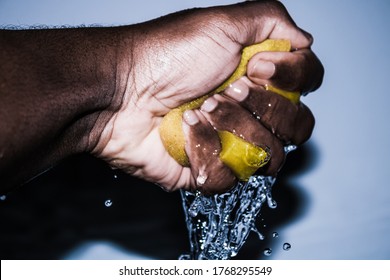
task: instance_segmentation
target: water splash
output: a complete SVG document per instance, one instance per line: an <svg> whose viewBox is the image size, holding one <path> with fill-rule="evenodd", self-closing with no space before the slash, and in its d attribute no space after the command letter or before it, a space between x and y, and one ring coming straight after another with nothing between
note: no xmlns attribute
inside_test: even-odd
<svg viewBox="0 0 390 280"><path fill-rule="evenodd" d="M181 259L189 258L192 259L229 259L237 255L251 231L256 232L261 240L265 238L255 226L255 220L260 210L262 205L266 202L273 207L274 205L271 193L272 187L275 181L274 177L252 176L248 182L240 182L230 191L226 193L209 197L196 193L185 191L181 191L187 226L189 232L191 251L191 256L181 256Z"/></svg>
<svg viewBox="0 0 390 280"><path fill-rule="evenodd" d="M266 202L270 208L276 208L277 204L272 197L272 187L275 181L275 177L265 176L253 176L246 182L239 182L233 189L226 193L212 196L203 196L200 192L194 193L182 190L181 193L186 220L187 227L189 234L191 254L180 256L180 259L205 259L224 260L229 259L237 255L239 251L244 244L250 232L256 233L261 241L264 237L255 225L255 221L261 209L262 205ZM290 145L285 147L286 154L296 149L295 145ZM267 256L271 255L272 250L268 248L263 252Z"/></svg>

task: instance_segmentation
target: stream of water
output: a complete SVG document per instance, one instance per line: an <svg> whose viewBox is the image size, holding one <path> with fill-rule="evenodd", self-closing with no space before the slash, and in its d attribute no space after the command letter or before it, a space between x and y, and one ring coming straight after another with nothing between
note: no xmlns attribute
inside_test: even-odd
<svg viewBox="0 0 390 280"><path fill-rule="evenodd" d="M250 232L255 232L262 241L264 237L255 225L255 221L261 210L262 204L267 203L269 208L276 208L277 204L272 197L272 188L276 178L267 176L256 175L251 177L247 182L240 182L232 189L227 193L211 196L204 196L199 192L194 193L186 191L181 191L183 206L185 214L187 227L189 235L191 253L180 256L180 259L198 259L221 260L230 259L238 254L239 251L244 244ZM295 146L291 145L284 148L286 153L295 149ZM292 246L288 244L285 249L287 250Z"/></svg>

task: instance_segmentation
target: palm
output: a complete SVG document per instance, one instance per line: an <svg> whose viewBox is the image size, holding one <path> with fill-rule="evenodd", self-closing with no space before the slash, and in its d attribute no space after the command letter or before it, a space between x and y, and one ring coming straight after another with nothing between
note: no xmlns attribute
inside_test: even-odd
<svg viewBox="0 0 390 280"><path fill-rule="evenodd" d="M163 49L157 45L149 47L147 51L153 54L146 56L150 60L142 62L142 67L149 64L149 71L134 71L134 73L140 73L144 75L136 77L138 94L134 95L137 99L129 101L119 113L113 119L113 129L112 138L108 145L116 145L112 140L120 139L124 148L108 158L115 158L109 162L114 166L122 169L134 175L165 186L169 186L170 190L189 185L192 180L190 168L181 167L166 151L159 136L158 128L163 116L172 109L188 101L206 94L223 82L234 70L240 58L240 52L241 46L222 34L218 42L206 35L192 39L182 38L185 43L186 47L180 45L176 40L171 44L165 45ZM127 143L122 141L127 138Z"/></svg>

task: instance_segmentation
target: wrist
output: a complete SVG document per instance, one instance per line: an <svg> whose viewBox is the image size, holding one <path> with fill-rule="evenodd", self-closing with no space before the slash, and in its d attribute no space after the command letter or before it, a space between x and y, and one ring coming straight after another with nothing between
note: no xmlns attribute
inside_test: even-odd
<svg viewBox="0 0 390 280"><path fill-rule="evenodd" d="M124 88L121 82L127 59L121 58L121 32L116 28L74 28L70 29L22 30L0 30L0 56L2 63L0 70L0 124L1 132L0 143L2 158L0 165L0 178L8 185L15 185L39 173L70 155L78 153L91 151L98 140L100 128L104 126L105 121L120 108ZM29 168L20 169L21 164Z"/></svg>
<svg viewBox="0 0 390 280"><path fill-rule="evenodd" d="M98 94L97 98L103 98L104 102L98 107L96 107L93 116L93 125L86 136L82 145L85 151L93 154L99 156L109 140L112 134L113 124L119 111L127 104L132 103L130 99L133 98L133 86L135 83L135 77L133 77L133 66L135 49L134 40L135 35L132 26L126 26L122 27L113 27L109 32L112 34L114 42L113 51L108 61L102 63L102 68L107 62L111 64L111 69L103 79L107 86L99 89L105 89Z"/></svg>

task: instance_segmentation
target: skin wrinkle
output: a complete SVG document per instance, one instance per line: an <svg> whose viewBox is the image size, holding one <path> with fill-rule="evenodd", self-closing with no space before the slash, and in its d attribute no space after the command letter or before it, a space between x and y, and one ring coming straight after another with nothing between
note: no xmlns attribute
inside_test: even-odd
<svg viewBox="0 0 390 280"><path fill-rule="evenodd" d="M106 126L111 122L109 120L105 121L103 120L111 118L107 115L113 114L117 109L123 107L125 100L127 87L131 87L134 83L129 83L129 78L133 76L130 74L133 67L129 67L127 74L121 75L120 72L123 71L123 67L120 67L121 63L119 63L120 58L119 53L119 49L118 47L113 50L115 50L114 65L115 72L113 71L114 75L113 80L115 84L111 93L110 106L100 111L97 118L88 134L88 145L86 151L91 151L92 154L98 154L102 152L102 149L97 146L102 142L102 137L107 135L109 140L112 136L112 128ZM117 47L122 41L121 36L116 32L117 39L116 37ZM121 80L122 76L126 77L124 82L126 86L123 91L122 89ZM131 48L130 53L130 65L132 62L133 52ZM111 132L104 132L108 129ZM131 43L134 39L130 39ZM117 101L114 100L119 100L119 104ZM105 123L107 125L101 125ZM119 98L117 97L119 94Z"/></svg>
<svg viewBox="0 0 390 280"><path fill-rule="evenodd" d="M216 40L215 41L214 37L209 35L208 32L203 32L206 37L208 38L223 49L227 52L231 53L232 55L236 55L236 53L231 52L231 50L227 48ZM208 53L204 51L199 47L195 45L194 46L198 51L198 52L202 53L202 55L206 57L216 65L218 64L214 56L212 56ZM214 88L218 88L219 86L226 77L221 77L223 76L219 77L218 76L218 80L221 80L221 83L217 86ZM228 77L229 76L233 73L235 68L229 73ZM237 63L235 67L238 65L239 61L237 61ZM208 94L209 93L205 93L204 95ZM222 31L221 28L220 31ZM200 70L202 70L201 68ZM224 33L225 35L225 32Z"/></svg>
<svg viewBox="0 0 390 280"><path fill-rule="evenodd" d="M144 95L148 95L155 100L157 100L153 93L162 92L170 88L170 85L174 87L174 82L168 80L164 77L154 78L153 71L158 71L160 72L159 76L164 73L159 67L155 67L156 65L152 63L152 59L150 56L147 63L145 60L140 59L140 66L136 66L135 62L133 62L133 67L135 74L133 79L135 88L133 90L137 96L137 98L132 100L134 106L138 107L138 101L142 98L144 98ZM141 79L148 81L150 81L148 86L143 89L137 88L137 76L136 78L137 73L142 71L136 71L137 67L144 69L144 68L149 69L148 76L144 71L143 73L144 77ZM150 52L154 54L153 57L155 57L154 61L158 60L157 56L165 56L158 53L162 52L167 52L169 51L164 51L164 47L159 48L160 43L154 47L159 51L155 51L151 49L151 45L155 45L153 43L154 39L151 40L153 41L146 44L150 46ZM168 82L168 85L161 86L161 78ZM165 104L162 101L158 100L163 107L171 109Z"/></svg>
<svg viewBox="0 0 390 280"><path fill-rule="evenodd" d="M175 98L175 94L174 96L173 93L178 93L181 95L186 94L186 92L179 88L177 88L177 82L166 78L163 74L162 76L163 81L164 80L165 85L153 94L153 99L154 97L157 101L156 93L165 91L169 94L163 100L159 100L160 104L165 108L169 109L170 110L174 109L174 107L169 105L170 104L166 104L168 100L167 99ZM189 57L188 53L183 53L185 54L181 54L179 59L179 55L174 57L175 65L178 64L175 68L188 68L188 62L192 61L190 60L192 59L182 59L185 57ZM180 77L178 81L182 81L185 77ZM190 41L186 40L187 44L192 45ZM155 83L158 84L157 80Z"/></svg>

